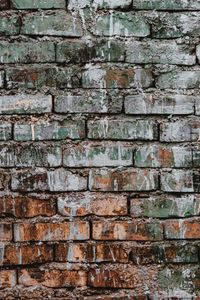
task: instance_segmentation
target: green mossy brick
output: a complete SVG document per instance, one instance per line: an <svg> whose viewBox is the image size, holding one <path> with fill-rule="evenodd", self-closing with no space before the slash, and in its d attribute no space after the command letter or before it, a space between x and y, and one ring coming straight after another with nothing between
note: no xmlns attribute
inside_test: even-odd
<svg viewBox="0 0 200 300"><path fill-rule="evenodd" d="M20 31L20 21L19 16L15 15L14 13L10 13L6 12L7 13L0 13L0 36L18 35Z"/></svg>
<svg viewBox="0 0 200 300"><path fill-rule="evenodd" d="M0 54L1 52L0 60L0 64L19 63L33 63L54 62L55 60L55 50L54 43L52 42L48 42L45 41L41 42L35 42L37 43L29 42L20 42L22 43L16 42L10 43L2 42L0 45Z"/></svg>
<svg viewBox="0 0 200 300"><path fill-rule="evenodd" d="M92 90L83 91L77 95L72 93L68 93L55 97L55 111L61 113L109 113L107 112L114 113L119 113L122 111L123 99L122 95L119 95L119 93L114 91L109 91L104 90L100 91L96 90L90 91Z"/></svg>
<svg viewBox="0 0 200 300"><path fill-rule="evenodd" d="M161 175L161 190L165 192L170 192L174 193L179 192L195 192L195 187L193 180L193 172L190 170L174 170L174 169L170 172L165 172L163 171Z"/></svg>
<svg viewBox="0 0 200 300"><path fill-rule="evenodd" d="M130 0L119 0L121 1L117 0L94 0L92 4L92 6L97 8L100 9L114 9L118 8L122 9L129 8L131 5L132 1Z"/></svg>
<svg viewBox="0 0 200 300"><path fill-rule="evenodd" d="M191 48L185 46L179 45L174 41L168 42L170 41L160 41L152 40L148 42L140 42L136 41L128 43L127 47L126 56L126 62L131 63L149 64L150 63L162 64L185 65L194 65L196 62L196 56L193 54L191 54Z"/></svg>
<svg viewBox="0 0 200 300"><path fill-rule="evenodd" d="M11 0L11 4L13 8L20 9L51 9L55 8L59 9L65 9L66 7L66 1L64 0L45 0L47 1L41 0Z"/></svg>
<svg viewBox="0 0 200 300"><path fill-rule="evenodd" d="M98 61L113 62L123 62L125 58L125 46L123 42L112 40L108 40L110 41L104 41L97 43L95 47L96 53L95 59Z"/></svg>
<svg viewBox="0 0 200 300"><path fill-rule="evenodd" d="M65 41L58 44L57 45L57 51L56 49L57 55L56 54L57 58L56 57L57 62L64 63L77 63L88 62L93 58L95 57L95 51L93 47L88 45L84 42L80 41L76 41L70 40L72 41Z"/></svg>
<svg viewBox="0 0 200 300"><path fill-rule="evenodd" d="M43 140L56 140L75 139L79 139L84 138L85 134L85 126L84 121L78 120L80 121L74 121L64 120L61 122L53 121L45 124L45 122L39 122L31 124L15 124L14 127L14 139L18 141L27 141L34 140L32 141Z"/></svg>
<svg viewBox="0 0 200 300"><path fill-rule="evenodd" d="M199 10L200 8L200 4L199 0L167 0L163 1L159 0L150 0L152 1L146 0L133 0L133 8L135 9L154 10L170 10L174 11L175 10Z"/></svg>
<svg viewBox="0 0 200 300"><path fill-rule="evenodd" d="M137 198L131 199L131 215L134 217L162 218L181 218L185 217L198 216L199 212L200 198L196 195L189 195L179 197L167 196L151 196L148 198Z"/></svg>
<svg viewBox="0 0 200 300"><path fill-rule="evenodd" d="M129 145L118 143L117 144L113 143L101 143L96 144L92 143L83 143L85 144L74 145L71 147L67 147L63 152L63 165L69 167L92 167L115 166L133 166L133 152L131 146Z"/></svg>
<svg viewBox="0 0 200 300"><path fill-rule="evenodd" d="M191 168L192 166L192 152L193 151L188 148L179 146L170 147L166 147L159 145L152 145L148 146L142 146L138 149L136 150L134 158L135 164L135 166L140 167L148 167L155 168L153 167L172 168Z"/></svg>
<svg viewBox="0 0 200 300"><path fill-rule="evenodd" d="M148 120L142 120L120 119L114 119L102 118L101 120L89 121L88 124L88 137L91 139L102 139L125 140L155 140L157 137L157 127L154 121Z"/></svg>
<svg viewBox="0 0 200 300"><path fill-rule="evenodd" d="M171 88L172 89L198 89L200 86L200 72L199 70L195 70L187 71L175 70L177 71L173 71L162 74L159 76L158 77L156 84L157 87L161 89Z"/></svg>
<svg viewBox="0 0 200 300"><path fill-rule="evenodd" d="M200 32L199 21L200 23L200 17L198 12L188 13L174 13L162 12L164 13L159 13L156 18L152 21L152 37L155 38L165 38L176 38L188 36L194 37L195 36L199 36Z"/></svg>
<svg viewBox="0 0 200 300"><path fill-rule="evenodd" d="M21 33L27 35L37 35L41 36L45 35L50 36L59 36L78 37L82 36L83 31L82 30L82 26L80 21L77 16L75 20L72 15L72 14L69 13L64 11L59 12L43 13L38 12L36 13L32 13L24 15L23 20L22 19L23 24L21 29Z"/></svg>
<svg viewBox="0 0 200 300"><path fill-rule="evenodd" d="M149 35L150 33L150 26L147 22L146 18L144 17L140 14L133 13L115 12L114 13L110 12L112 13L101 15L97 15L96 24L95 23L95 28L91 28L92 31L95 35L100 36L114 36L135 37L133 36L140 37L145 37Z"/></svg>
<svg viewBox="0 0 200 300"><path fill-rule="evenodd" d="M18 94L20 95L6 96L0 96L0 114L6 115L7 114L38 114L51 112L52 108L52 98L51 96L47 96L40 94L34 95L22 94Z"/></svg>
<svg viewBox="0 0 200 300"><path fill-rule="evenodd" d="M0 128L0 140L4 141L6 140L10 140L12 136L12 125L10 123L6 122L2 123L1 121Z"/></svg>
<svg viewBox="0 0 200 300"><path fill-rule="evenodd" d="M162 114L167 115L185 115L194 114L194 105L200 97L186 95L161 92L156 91L155 93L146 93L134 95L129 95L125 97L125 103L124 101L125 109L125 113L128 114L138 115L143 114L147 115L152 114L158 115ZM196 104L196 108L199 106Z"/></svg>

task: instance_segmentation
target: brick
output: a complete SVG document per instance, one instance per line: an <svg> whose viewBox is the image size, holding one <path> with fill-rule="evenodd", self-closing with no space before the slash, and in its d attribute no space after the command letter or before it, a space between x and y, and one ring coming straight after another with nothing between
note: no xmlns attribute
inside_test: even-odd
<svg viewBox="0 0 200 300"><path fill-rule="evenodd" d="M199 14L198 12L186 13L170 13L167 12L163 13L159 13L152 23L152 37L155 38L175 38L187 36L198 36L200 32L200 29L198 25L200 19ZM164 22L162 21L165 20Z"/></svg>
<svg viewBox="0 0 200 300"><path fill-rule="evenodd" d="M188 148L184 147L177 146L169 147L164 147L160 145L149 145L147 146L142 146L136 150L134 157L135 166L138 167L148 167L152 168L156 167L156 168L160 167L165 168L191 168L192 166L192 150Z"/></svg>
<svg viewBox="0 0 200 300"><path fill-rule="evenodd" d="M77 68L61 68L50 66L43 66L31 67L33 66L13 67L9 68L6 73L6 83L8 89L17 88L35 89L39 89L46 86L48 87L71 88L75 88L80 86L80 80Z"/></svg>
<svg viewBox="0 0 200 300"><path fill-rule="evenodd" d="M64 243L60 243L56 245L56 261L63 262L71 262L75 263L80 262L86 263L91 262L99 263L104 262L120 262L124 263L128 262L129 256L130 251L127 244L123 243L106 243L108 244L100 243L95 243L96 244L77 243L73 243L68 244Z"/></svg>
<svg viewBox="0 0 200 300"><path fill-rule="evenodd" d="M12 288L17 285L17 278L16 271L14 270L0 270L0 289L11 288Z"/></svg>
<svg viewBox="0 0 200 300"><path fill-rule="evenodd" d="M125 114L152 114L181 115L194 114L194 105L197 98L192 96L176 94L171 94L159 93L149 93L134 95L130 95L125 97Z"/></svg>
<svg viewBox="0 0 200 300"><path fill-rule="evenodd" d="M92 287L101 288L124 288L137 289L139 283L140 287L139 290L142 291L141 287L145 287L149 290L151 285L152 290L156 290L156 285L157 273L154 268L142 267L138 267L128 264L124 264L120 265L103 265L89 271L88 279L89 283Z"/></svg>
<svg viewBox="0 0 200 300"><path fill-rule="evenodd" d="M47 167L56 167L61 166L62 160L62 151L60 146L50 146L43 144L34 144L32 145L25 145L17 148L16 149L14 145L14 165L17 167L29 167L33 166L42 167L46 166ZM1 150L0 153L1 155ZM9 162L8 165L9 167Z"/></svg>
<svg viewBox="0 0 200 300"><path fill-rule="evenodd" d="M41 94L33 95L23 94L19 94L21 95L5 96L0 96L0 113L3 114L38 114L51 112L52 106L52 97L50 96L46 96Z"/></svg>
<svg viewBox="0 0 200 300"><path fill-rule="evenodd" d="M161 2L160 0L155 0L151 1L147 0L134 0L133 4L133 8L136 9L143 9L148 10L146 9L153 10L173 10L171 11L178 10L198 10L200 9L200 5L199 0L186 0L188 1L180 0L182 1L176 0L169 0Z"/></svg>
<svg viewBox="0 0 200 300"><path fill-rule="evenodd" d="M198 97L196 97L195 102L195 113L196 115L200 115L200 98Z"/></svg>
<svg viewBox="0 0 200 300"><path fill-rule="evenodd" d="M11 187L13 191L41 191L63 191L61 192L68 191L77 191L86 190L87 186L87 178L81 176L76 174L74 174L70 171L63 169L56 169L52 171L48 171L45 169L40 168L30 173L24 173L24 171L20 171L13 173L11 180Z"/></svg>
<svg viewBox="0 0 200 300"><path fill-rule="evenodd" d="M109 9L121 8L122 9L129 8L131 4L132 1L130 0L122 0L118 1L114 0L104 0L106 1L98 0L94 0L93 5L93 6L98 8L100 9L104 8Z"/></svg>
<svg viewBox="0 0 200 300"><path fill-rule="evenodd" d="M18 35L20 31L20 20L18 16L12 13L13 14L9 14L8 12L4 13L0 13L0 36Z"/></svg>
<svg viewBox="0 0 200 300"><path fill-rule="evenodd" d="M3 88L4 86L4 76L5 78L4 74L5 75L4 71L0 71L0 88Z"/></svg>
<svg viewBox="0 0 200 300"><path fill-rule="evenodd" d="M65 9L66 7L66 5L65 0L57 0L56 2L53 0L44 1L40 0L11 0L12 4L13 7L17 9L56 9L54 8L61 9Z"/></svg>
<svg viewBox="0 0 200 300"><path fill-rule="evenodd" d="M88 222L82 221L77 222L57 223L18 223L14 224L14 239L16 242L35 241L47 241L82 240L87 240L89 237L89 226Z"/></svg>
<svg viewBox="0 0 200 300"><path fill-rule="evenodd" d="M141 63L146 64L150 63L184 65L194 65L196 61L196 58L194 54L190 54L192 49L188 49L184 46L177 45L176 41L167 42L169 41L155 41L154 40L147 42L139 42L135 41L128 44L126 54L126 62L131 63Z"/></svg>
<svg viewBox="0 0 200 300"><path fill-rule="evenodd" d="M94 169L90 171L89 180L89 189L92 191L131 191L149 191L157 189L158 181L158 176L157 171L151 170L151 171L144 169L136 169L132 168L126 169L105 169L98 170L94 170Z"/></svg>
<svg viewBox="0 0 200 300"><path fill-rule="evenodd" d="M200 167L200 151L194 148L193 151L193 167L196 167L194 168L199 167Z"/></svg>
<svg viewBox="0 0 200 300"><path fill-rule="evenodd" d="M24 286L36 286L41 285L45 287L53 288L57 288L76 287L81 287L86 285L87 279L87 272L82 270L65 270L53 269L45 270L36 268L32 268L30 269L22 269L19 274L19 284L23 285Z"/></svg>
<svg viewBox="0 0 200 300"><path fill-rule="evenodd" d="M170 172L163 172L161 175L161 190L167 192L194 192L196 188L194 188L193 176L193 172L192 171L178 170L173 170Z"/></svg>
<svg viewBox="0 0 200 300"><path fill-rule="evenodd" d="M200 204L200 199L198 195L189 195L176 197L174 196L162 195L164 196L151 196L147 198L132 198L130 202L130 206L131 216L133 217L164 218L170 218L174 217L179 218L195 216L199 216Z"/></svg>
<svg viewBox="0 0 200 300"><path fill-rule="evenodd" d="M105 118L88 121L88 135L89 139L101 139L124 140L157 140L157 126L155 122L151 120L134 120L130 118L113 119Z"/></svg>
<svg viewBox="0 0 200 300"><path fill-rule="evenodd" d="M21 218L30 218L38 216L45 216L49 217L55 215L56 213L56 208L54 203L51 199L47 198L43 199L38 196L37 197L21 196L15 196L9 195L11 196L2 196L0 199L0 216L14 217Z"/></svg>
<svg viewBox="0 0 200 300"><path fill-rule="evenodd" d="M95 47L95 61L110 62L123 62L125 59L125 46L123 42L112 40L107 40L109 41L104 40L102 41L97 43Z"/></svg>
<svg viewBox="0 0 200 300"><path fill-rule="evenodd" d="M62 156L62 152L60 146L50 146L42 144L38 144L30 145L31 144L21 146L16 148L17 144L12 144L8 147L7 145L2 144L0 147L0 167L34 167L36 166L41 167L45 166L50 167L56 167L61 165Z"/></svg>
<svg viewBox="0 0 200 300"><path fill-rule="evenodd" d="M42 41L44 42L39 42L35 43L31 42L21 43L18 42L8 43L5 42L0 44L0 49L1 55L0 60L0 64L19 63L35 63L50 62L54 62L55 60L55 54L54 43L50 42L48 42Z"/></svg>
<svg viewBox="0 0 200 300"><path fill-rule="evenodd" d="M97 66L88 65L86 70L82 73L82 84L83 88L99 88L103 89L108 88L106 89L127 88L135 88L142 87L146 88L153 85L153 81L152 70L148 69L121 68L103 69Z"/></svg>
<svg viewBox="0 0 200 300"><path fill-rule="evenodd" d="M37 123L29 124L18 123L14 125L14 139L18 141L30 141L53 140L76 139L80 139L84 137L85 133L84 122L83 120L79 120L75 121L65 119L65 120L61 121L43 122L39 119Z"/></svg>
<svg viewBox="0 0 200 300"><path fill-rule="evenodd" d="M3 260L2 265L6 266L13 265L21 265L28 264L41 263L45 263L53 261L53 246L51 245L41 244L23 245L9 244L7 245L6 245L1 248L1 244L0 246L0 250L4 251L4 256Z"/></svg>
<svg viewBox="0 0 200 300"><path fill-rule="evenodd" d="M81 63L90 61L94 56L95 58L95 51L94 47L87 44L86 42L74 40L69 41L63 41L57 44L56 49L56 61L62 63Z"/></svg>
<svg viewBox="0 0 200 300"><path fill-rule="evenodd" d="M128 263L129 259L129 250L126 244L122 243L97 243L96 244L95 259L96 263L107 262L111 262Z"/></svg>
<svg viewBox="0 0 200 300"><path fill-rule="evenodd" d="M43 13L39 12L26 14L23 16L22 23L21 33L27 35L37 35L44 36L42 35L53 36L61 36L74 37L78 37L82 36L82 26L80 20L79 21L77 17L74 21L72 14L69 13L64 11L58 11L60 12L53 11L55 12L47 13ZM62 20L62 23L59 21Z"/></svg>
<svg viewBox="0 0 200 300"><path fill-rule="evenodd" d="M131 221L111 221L113 222L105 221L93 221L92 231L93 233L93 239L98 240L120 240L151 241L162 240L163 238L163 229L161 224L157 222L153 222Z"/></svg>
<svg viewBox="0 0 200 300"><path fill-rule="evenodd" d="M173 266L164 268L163 270L159 270L158 275L158 280L159 288L164 291L166 291L165 295L170 295L172 298L175 294L180 300L180 296L186 299L191 298L194 293L194 291L198 291L199 281L199 268L194 265L187 265L183 266L179 266L175 267Z"/></svg>
<svg viewBox="0 0 200 300"><path fill-rule="evenodd" d="M180 219L178 220L169 220L165 221L165 237L168 239L199 239L200 237L200 224L199 219L192 219L188 220Z"/></svg>
<svg viewBox="0 0 200 300"><path fill-rule="evenodd" d="M58 199L58 211L61 215L69 217L86 216L91 214L99 216L122 216L127 214L127 199L124 195L119 195L105 194L85 192L86 193L81 193L71 194L64 196L60 196Z"/></svg>
<svg viewBox="0 0 200 300"><path fill-rule="evenodd" d="M10 0L0 0L0 10L10 9L9 8L9 6Z"/></svg>
<svg viewBox="0 0 200 300"><path fill-rule="evenodd" d="M123 101L123 97L113 90L108 91L106 90L97 91L93 90L86 90L79 94L75 94L71 92L66 93L66 94L55 97L54 104L54 108L56 112L61 113L116 113L120 113L122 110Z"/></svg>
<svg viewBox="0 0 200 300"><path fill-rule="evenodd" d="M90 244L84 243L61 243L59 242L55 247L55 260L59 262L71 262L76 263L80 262L87 263L93 261L93 254L95 247L95 246Z"/></svg>
<svg viewBox="0 0 200 300"><path fill-rule="evenodd" d="M114 143L109 143L87 143L75 145L65 148L63 152L63 165L69 167L91 167L112 166L133 166L133 160L132 149L130 144Z"/></svg>
<svg viewBox="0 0 200 300"><path fill-rule="evenodd" d="M12 224L10 223L0 223L0 240L1 242L6 241L11 241L12 239Z"/></svg>
<svg viewBox="0 0 200 300"><path fill-rule="evenodd" d="M198 247L191 244L181 243L176 243L172 242L174 243L168 243L162 244L154 243L150 245L146 245L134 246L131 249L130 258L134 263L138 265L166 263L190 263L198 261Z"/></svg>
<svg viewBox="0 0 200 300"><path fill-rule="evenodd" d="M99 41L95 44L89 44L85 42L81 41L76 41L72 40L70 43L65 41L57 44L57 51L56 49L57 56L56 60L61 63L69 63L71 62L76 63L80 63L92 61L99 61L104 62L108 61L115 62L119 62L124 61L124 44L119 41L107 41L105 40Z"/></svg>
<svg viewBox="0 0 200 300"><path fill-rule="evenodd" d="M180 119L176 121L172 121L161 124L160 129L160 141L169 142L181 142L198 141L199 137L200 123L198 119L192 119L186 118L188 119Z"/></svg>
<svg viewBox="0 0 200 300"><path fill-rule="evenodd" d="M5 122L1 124L0 125L0 140L4 141L9 140L11 139L12 133L12 124Z"/></svg>
<svg viewBox="0 0 200 300"><path fill-rule="evenodd" d="M83 8L87 8L91 7L91 0L68 0L68 10L77 10L77 8L81 9Z"/></svg>
<svg viewBox="0 0 200 300"><path fill-rule="evenodd" d="M200 45L197 45L196 49L196 53L199 64L200 62Z"/></svg>
<svg viewBox="0 0 200 300"><path fill-rule="evenodd" d="M96 18L96 22L95 27L91 29L94 34L98 36L115 36L134 37L132 36L141 37L145 37L149 35L150 33L150 26L143 15L134 13L115 12L111 12L103 15L97 15Z"/></svg>
<svg viewBox="0 0 200 300"><path fill-rule="evenodd" d="M176 71L168 72L160 75L157 80L156 84L157 88L164 89L168 88L177 89L198 89L200 85L200 72L199 70L189 71L182 71L178 70Z"/></svg>

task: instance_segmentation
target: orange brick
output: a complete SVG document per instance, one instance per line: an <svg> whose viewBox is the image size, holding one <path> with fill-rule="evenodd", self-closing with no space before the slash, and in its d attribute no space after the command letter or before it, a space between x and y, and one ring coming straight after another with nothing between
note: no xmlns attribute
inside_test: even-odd
<svg viewBox="0 0 200 300"><path fill-rule="evenodd" d="M12 270L1 270L0 273L0 289L7 288L11 288L15 286L17 284L16 271Z"/></svg>
<svg viewBox="0 0 200 300"><path fill-rule="evenodd" d="M89 226L88 222L82 221L78 222L56 223L33 223L35 224L26 223L14 224L14 237L15 241L21 241L19 242L28 241L48 241L71 240L87 240L89 237Z"/></svg>
<svg viewBox="0 0 200 300"><path fill-rule="evenodd" d="M163 238L163 229L161 224L157 222L152 223L148 222L130 221L94 221L93 224L93 238L97 240L136 240L140 241L157 240L162 240Z"/></svg>
<svg viewBox="0 0 200 300"><path fill-rule="evenodd" d="M0 241L11 241L12 239L12 224L8 223L0 223Z"/></svg>
<svg viewBox="0 0 200 300"><path fill-rule="evenodd" d="M34 268L30 269L23 269L20 271L19 278L19 284L21 284L25 286L34 286L41 285L47 287L55 288L64 287L78 287L85 286L87 282L87 272L82 270L59 270L55 269L49 270L42 270L37 268Z"/></svg>

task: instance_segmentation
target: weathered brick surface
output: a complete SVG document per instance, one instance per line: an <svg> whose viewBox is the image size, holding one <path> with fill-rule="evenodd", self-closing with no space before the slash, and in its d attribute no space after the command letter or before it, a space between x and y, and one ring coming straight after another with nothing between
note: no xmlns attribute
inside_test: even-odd
<svg viewBox="0 0 200 300"><path fill-rule="evenodd" d="M200 170L200 91L200 41L200 0L150 0L0 0L0 299L13 300L17 299L108 300L199 300L200 288Z"/></svg>

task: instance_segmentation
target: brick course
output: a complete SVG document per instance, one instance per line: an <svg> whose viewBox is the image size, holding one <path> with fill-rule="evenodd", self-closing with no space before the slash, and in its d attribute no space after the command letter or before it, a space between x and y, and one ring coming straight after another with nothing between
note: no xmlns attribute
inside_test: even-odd
<svg viewBox="0 0 200 300"><path fill-rule="evenodd" d="M200 293L200 145L200 65L200 0L52 0L0 0L0 299L123 300L198 300Z"/></svg>

